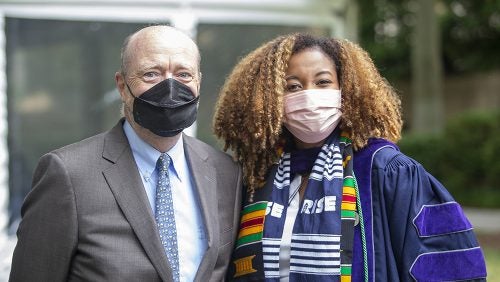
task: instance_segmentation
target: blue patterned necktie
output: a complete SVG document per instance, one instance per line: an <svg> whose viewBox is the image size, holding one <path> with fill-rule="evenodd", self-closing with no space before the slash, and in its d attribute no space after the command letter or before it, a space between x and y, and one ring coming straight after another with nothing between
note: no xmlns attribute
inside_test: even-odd
<svg viewBox="0 0 500 282"><path fill-rule="evenodd" d="M158 181L156 189L156 200L155 209L156 213L155 218L158 228L161 241L168 259L172 268L172 272L174 281L179 281L179 264L178 251L177 236L173 203L172 193L169 179L168 170L171 160L167 153L162 153L157 162L156 166L158 173Z"/></svg>

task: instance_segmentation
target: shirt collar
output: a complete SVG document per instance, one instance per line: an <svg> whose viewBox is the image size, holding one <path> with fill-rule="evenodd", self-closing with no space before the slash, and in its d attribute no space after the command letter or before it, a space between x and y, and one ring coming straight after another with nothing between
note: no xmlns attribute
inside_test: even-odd
<svg viewBox="0 0 500 282"><path fill-rule="evenodd" d="M148 176L155 172L156 163L161 154L161 153L149 144L139 137L135 131L128 122L125 120L123 127L126 136L128 140L134 156L136 159L137 164L142 174L149 174ZM181 168L182 163L185 159L183 144L183 138L181 133L181 135L177 142L167 153L171 159L171 168L181 183L185 176L181 174L186 173Z"/></svg>

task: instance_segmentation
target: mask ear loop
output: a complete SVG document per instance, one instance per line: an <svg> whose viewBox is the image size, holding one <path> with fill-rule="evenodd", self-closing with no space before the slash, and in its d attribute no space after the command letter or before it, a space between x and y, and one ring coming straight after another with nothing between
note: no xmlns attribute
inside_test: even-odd
<svg viewBox="0 0 500 282"><path fill-rule="evenodd" d="M131 96L135 98L139 98L135 96L132 92L128 84L128 83L125 82L125 84Z"/></svg>

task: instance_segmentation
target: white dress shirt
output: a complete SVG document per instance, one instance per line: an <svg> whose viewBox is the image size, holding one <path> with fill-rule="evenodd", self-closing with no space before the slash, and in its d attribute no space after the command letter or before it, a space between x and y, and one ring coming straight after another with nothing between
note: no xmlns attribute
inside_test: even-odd
<svg viewBox="0 0 500 282"><path fill-rule="evenodd" d="M170 157L172 161L168 169L172 193L177 233L179 259L180 281L193 281L207 247L207 242L204 224L202 219L199 201L184 152L182 134L178 141L167 153ZM156 163L162 152L160 152L144 141L138 136L129 123L125 121L123 127L125 133L131 147L134 158L138 168L154 216L155 213L155 205L156 185L158 177L156 169Z"/></svg>

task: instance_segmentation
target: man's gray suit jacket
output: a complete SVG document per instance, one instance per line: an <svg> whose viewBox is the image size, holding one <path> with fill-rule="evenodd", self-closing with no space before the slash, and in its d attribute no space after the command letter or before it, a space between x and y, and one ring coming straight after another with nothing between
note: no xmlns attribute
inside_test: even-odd
<svg viewBox="0 0 500 282"><path fill-rule="evenodd" d="M170 267L160 240L152 211L127 139L122 129L123 119L114 128L107 132L51 152L42 157L34 173L33 188L26 198L22 210L22 219L17 233L18 241L13 257L10 281L172 281ZM237 234L241 201L241 171L239 166L227 155L191 137L183 136L184 148L194 181L207 234L208 246L197 272L195 281L223 281Z"/></svg>

